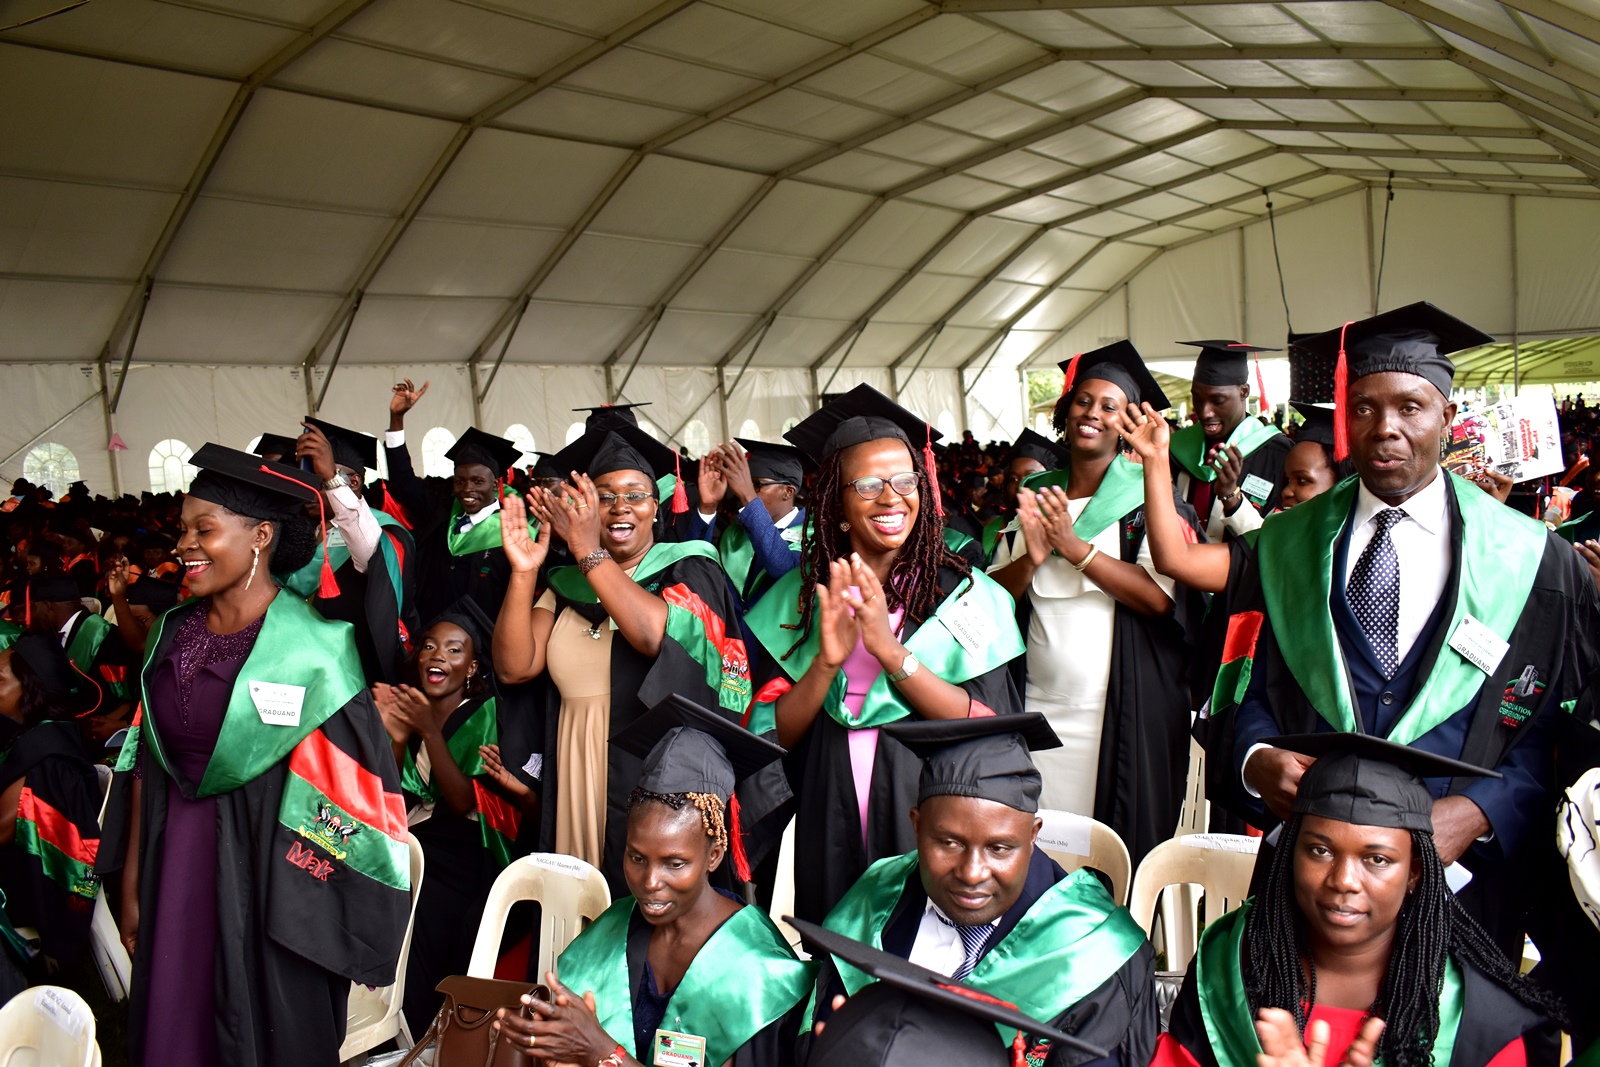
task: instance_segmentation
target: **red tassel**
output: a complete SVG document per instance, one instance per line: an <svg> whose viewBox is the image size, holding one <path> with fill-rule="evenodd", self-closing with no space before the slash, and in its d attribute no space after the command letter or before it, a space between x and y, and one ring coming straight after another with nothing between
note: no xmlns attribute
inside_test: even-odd
<svg viewBox="0 0 1600 1067"><path fill-rule="evenodd" d="M316 596L321 599L337 598L340 594L340 589L335 579L327 545L327 530L324 498L322 492L316 492L316 498L319 510L319 527L322 539L323 556L318 589ZM304 486L303 482L270 469L262 464L259 469L263 472L298 485Z"/></svg>
<svg viewBox="0 0 1600 1067"><path fill-rule="evenodd" d="M391 496L387 479L382 483L383 498L380 510L394 518L407 530L413 530L413 525L402 505Z"/></svg>
<svg viewBox="0 0 1600 1067"><path fill-rule="evenodd" d="M1264 377L1260 363L1259 355L1254 360L1255 371L1258 394L1258 410L1260 414L1267 414L1272 410L1265 389Z"/></svg>
<svg viewBox="0 0 1600 1067"><path fill-rule="evenodd" d="M750 883L752 875L751 868L744 845L739 813L741 808L736 794L730 797L729 808L729 816L727 829L735 872L741 883Z"/></svg>
<svg viewBox="0 0 1600 1067"><path fill-rule="evenodd" d="M104 700L104 690L93 678L83 671L74 663L69 660L69 664L75 673L94 686L97 695L93 706L86 711L74 716L78 719L86 718L96 713L100 708Z"/></svg>
<svg viewBox="0 0 1600 1067"><path fill-rule="evenodd" d="M1067 396L1070 392L1075 379L1082 353L1077 353L1070 360L1064 374L1062 396Z"/></svg>
<svg viewBox="0 0 1600 1067"><path fill-rule="evenodd" d="M1012 1046L1012 1067L1026 1067L1026 1041L1022 1032L1018 1031L1014 1036Z"/></svg>
<svg viewBox="0 0 1600 1067"><path fill-rule="evenodd" d="M683 514L689 510L689 506L681 472L681 454L675 452L675 484L672 496L671 511L674 515Z"/></svg>
<svg viewBox="0 0 1600 1067"><path fill-rule="evenodd" d="M24 625L25 629L31 629L31 584L24 586Z"/></svg>
<svg viewBox="0 0 1600 1067"><path fill-rule="evenodd" d="M1342 461L1349 457L1350 450L1349 433L1347 424L1348 412L1347 407L1348 375L1347 358L1345 348L1345 333L1351 323L1347 322L1341 329L1339 349L1334 374L1334 402L1335 406L1334 427L1334 452L1336 461Z"/></svg>
<svg viewBox="0 0 1600 1067"><path fill-rule="evenodd" d="M932 448L931 425L925 425L925 443L923 447L923 457L927 474L933 497L936 515L943 520L944 514L936 458Z"/></svg>

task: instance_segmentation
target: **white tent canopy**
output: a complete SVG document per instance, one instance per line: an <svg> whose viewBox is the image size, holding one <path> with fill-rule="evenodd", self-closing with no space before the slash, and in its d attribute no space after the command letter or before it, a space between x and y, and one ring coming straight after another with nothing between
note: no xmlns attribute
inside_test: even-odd
<svg viewBox="0 0 1600 1067"><path fill-rule="evenodd" d="M1007 434L1023 420L1018 371L1127 335L1151 358L1180 357L1179 339L1227 335L1280 344L1287 329L1316 330L1416 299L1430 299L1516 346L1600 332L1600 8L1591 0L1422 0L1141 5L1110 0L99 0L53 14L62 0L0 3L0 124L0 382L12 416L0 425L0 473L13 478L40 443L66 449L96 489L148 487L150 462L211 439L242 447L261 431L289 432L306 412L381 431L387 387L401 375L433 381L414 433L476 425L551 449L566 441L574 405L644 399L657 432L694 450L734 432L773 437L825 392L868 380L952 431Z"/></svg>

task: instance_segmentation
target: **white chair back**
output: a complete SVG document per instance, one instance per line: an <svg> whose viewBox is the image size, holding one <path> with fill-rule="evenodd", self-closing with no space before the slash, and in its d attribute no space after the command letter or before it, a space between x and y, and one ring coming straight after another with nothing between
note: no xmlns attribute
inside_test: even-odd
<svg viewBox="0 0 1600 1067"><path fill-rule="evenodd" d="M54 986L36 986L16 995L0 1009L0 1067L95 1067L100 1061L93 1012L78 994L68 989Z"/></svg>
<svg viewBox="0 0 1600 1067"><path fill-rule="evenodd" d="M1068 872L1087 867L1104 873L1112 881L1112 895L1118 905L1127 903L1132 867L1130 855L1124 842L1110 827L1089 817L1055 809L1040 809L1039 814L1044 823L1038 839L1038 846Z"/></svg>
<svg viewBox="0 0 1600 1067"><path fill-rule="evenodd" d="M353 982L348 1000L346 1035L339 1052L340 1062L347 1061L398 1036L404 1048L414 1044L401 1011L409 951L411 943L416 906L425 872L424 854L419 841L408 833L411 909L397 964L395 983L375 989Z"/></svg>
<svg viewBox="0 0 1600 1067"><path fill-rule="evenodd" d="M555 959L582 930L584 921L592 921L608 908L612 900L604 877L596 868L574 857L559 854L533 853L513 861L498 876L489 893L467 971L471 977L493 978L506 919L512 904L524 900L537 900L542 908L537 973L541 977L554 967Z"/></svg>
<svg viewBox="0 0 1600 1067"><path fill-rule="evenodd" d="M1157 900L1164 888L1195 883L1202 888L1208 922L1238 907L1247 896L1260 839L1243 835L1219 834L1194 834L1160 843L1147 855L1134 876L1129 908L1134 918L1148 934L1152 929ZM1167 943L1167 971L1183 971L1196 950L1198 935L1190 924L1181 943Z"/></svg>
<svg viewBox="0 0 1600 1067"><path fill-rule="evenodd" d="M1205 752L1203 747L1191 737L1189 763L1187 773L1185 796L1182 803L1177 831L1174 836L1180 837L1191 834L1205 833L1209 825L1209 804L1205 794Z"/></svg>

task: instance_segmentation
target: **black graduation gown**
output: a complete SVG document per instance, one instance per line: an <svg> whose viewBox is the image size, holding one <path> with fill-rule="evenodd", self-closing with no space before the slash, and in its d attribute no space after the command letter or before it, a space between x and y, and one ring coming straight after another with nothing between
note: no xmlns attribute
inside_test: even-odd
<svg viewBox="0 0 1600 1067"><path fill-rule="evenodd" d="M400 684L407 655L406 641L419 638L421 625L417 609L416 549L413 535L401 525L381 525L380 537L390 540L399 569L400 600L395 595L395 580L381 545L368 562L365 573L357 571L353 560L347 560L333 573L341 594L334 598L315 597L311 604L326 618L353 624L357 649L367 681Z"/></svg>
<svg viewBox="0 0 1600 1067"><path fill-rule="evenodd" d="M1279 433L1261 444L1242 460L1239 485L1252 475L1271 483L1272 488L1264 503L1257 508L1263 518L1281 507L1281 495L1285 485L1284 466L1288 454L1296 442L1285 434ZM1214 487L1215 483L1204 483L1194 477L1174 456L1169 460L1175 485L1181 473L1189 475L1189 484L1184 495L1185 502L1193 506L1200 485L1208 484ZM1201 516L1203 530L1209 516Z"/></svg>
<svg viewBox="0 0 1600 1067"><path fill-rule="evenodd" d="M1174 835L1184 796L1189 753L1191 698L1188 674L1195 636L1206 606L1202 595L1178 583L1174 588L1174 612L1169 616L1147 617L1120 603L1115 604L1111 662L1101 740L1093 818L1112 827L1127 845L1135 868L1152 848ZM1121 518L1120 561L1136 565L1146 532L1143 505ZM1173 496L1180 517L1205 540L1192 506ZM1027 634L1032 601L1024 595L1018 605L1018 629ZM1027 659L1025 655L1012 662L1018 689L1024 691Z"/></svg>
<svg viewBox="0 0 1600 1067"><path fill-rule="evenodd" d="M512 570L502 548L497 547L460 556L451 555L447 542L447 526L454 497L448 479L420 477L415 473L408 447L386 448L389 491L410 517L416 548L416 616L431 621L462 596L471 596L491 619L497 619Z"/></svg>

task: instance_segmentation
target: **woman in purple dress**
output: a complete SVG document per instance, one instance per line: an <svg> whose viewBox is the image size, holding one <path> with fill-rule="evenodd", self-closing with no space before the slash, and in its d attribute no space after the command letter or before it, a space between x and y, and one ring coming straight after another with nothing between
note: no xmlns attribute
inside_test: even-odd
<svg viewBox="0 0 1600 1067"><path fill-rule="evenodd" d="M193 599L167 612L152 627L143 676L144 715L122 758L138 775L129 861L124 870L123 938L135 948L130 1060L167 1067L334 1065L343 1036L350 983L392 983L409 904L405 809L385 731L365 684L350 624L323 620L305 602L279 590L271 575L303 567L317 546L315 525L303 514L318 492L312 475L208 443L191 460L200 469L184 502L178 552Z"/></svg>

